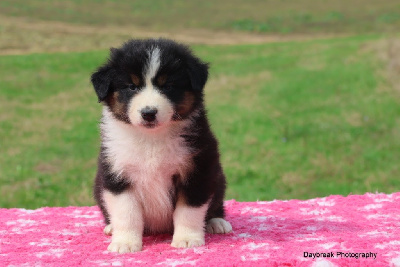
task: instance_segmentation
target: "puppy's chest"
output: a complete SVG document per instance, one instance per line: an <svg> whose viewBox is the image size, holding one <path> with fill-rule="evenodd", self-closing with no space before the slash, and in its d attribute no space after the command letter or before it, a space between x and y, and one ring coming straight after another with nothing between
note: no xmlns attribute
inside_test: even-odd
<svg viewBox="0 0 400 267"><path fill-rule="evenodd" d="M172 179L173 175L178 174L183 177L189 169L191 160L190 153L190 149L186 146L183 137L176 136L147 137L139 136L119 136L121 139L110 138L106 139L105 145L107 158L111 165L113 171L131 182L135 194L142 206L143 210L143 217L145 225L145 230L153 233L171 231L172 227L173 200L175 191Z"/></svg>
<svg viewBox="0 0 400 267"><path fill-rule="evenodd" d="M190 150L185 144L184 139L178 136L167 138L128 138L124 140L119 140L109 141L106 149L108 158L112 166L113 172L120 174L136 183L145 182L154 182L157 180L169 180L175 174L180 173L186 169L190 162Z"/></svg>

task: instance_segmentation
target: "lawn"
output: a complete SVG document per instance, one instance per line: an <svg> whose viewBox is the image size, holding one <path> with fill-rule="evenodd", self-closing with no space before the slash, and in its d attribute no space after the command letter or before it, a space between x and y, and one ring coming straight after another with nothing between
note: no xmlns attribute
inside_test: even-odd
<svg viewBox="0 0 400 267"><path fill-rule="evenodd" d="M37 0L1 0L0 5L1 14L12 16L24 16L33 19L43 19L53 21L69 22L82 25L133 25L149 30L163 31L195 29L206 29L228 31L244 31L264 33L295 34L314 33L318 34L331 32L338 33L366 33L387 31L394 32L400 27L400 2L396 0L377 1L373 0L337 0L333 1L307 0L298 1L294 0L251 0L247 1L235 0L206 1L200 0L185 1L171 0L138 1L126 0L117 1L97 0L80 1L76 0L67 1L63 0L46 1Z"/></svg>
<svg viewBox="0 0 400 267"><path fill-rule="evenodd" d="M400 190L400 43L398 32L400 25L400 2L396 0L378 1L371 0L323 1L318 0L186 1L169 0L141 1L77 1L1 0L0 6L0 151L0 207L15 207L34 208L45 206L93 205L92 187L100 141L98 125L101 109L89 80L92 71L107 58L109 46L117 46L129 38L165 36L191 44L197 55L211 63L211 76L205 90L209 117L220 144L223 165L228 181L226 198L244 201L322 197L333 194L362 194L366 192L394 192Z"/></svg>
<svg viewBox="0 0 400 267"><path fill-rule="evenodd" d="M395 85L395 62L400 56L393 48L398 41L370 35L320 40L249 45L197 45L192 48L202 58L211 63L211 77L206 87L206 98L212 127L220 142L223 164L229 183L226 198L244 201L320 197L332 194L359 194L376 191L389 193L400 190L400 90ZM96 168L96 159L99 147L98 123L101 109L89 82L90 73L107 57L107 50L97 51L0 56L0 147L2 152L0 156L0 207L16 207L35 208L44 206L93 205L91 189Z"/></svg>
<svg viewBox="0 0 400 267"><path fill-rule="evenodd" d="M397 34L400 27L400 2L396 0L377 1L373 0L338 0L332 1L310 0L252 0L248 1L234 0L207 1L199 0L184 1L178 0L164 0L142 1L123 0L117 1L95 0L80 1L76 0L56 0L52 1L32 0L28 1L18 0L1 0L0 5L0 54L9 54L33 52L76 51L104 50L118 45L129 38L161 36L168 37L191 44L245 44L287 40L300 40L323 37L380 34Z"/></svg>

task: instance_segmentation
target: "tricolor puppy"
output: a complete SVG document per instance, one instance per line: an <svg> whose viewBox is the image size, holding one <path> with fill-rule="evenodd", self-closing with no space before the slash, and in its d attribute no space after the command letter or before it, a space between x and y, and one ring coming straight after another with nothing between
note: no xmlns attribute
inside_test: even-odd
<svg viewBox="0 0 400 267"><path fill-rule="evenodd" d="M223 201L226 183L220 161L217 141L210 129L203 102L203 89L208 77L208 66L192 54L187 47L166 39L148 40L131 40L118 49L111 49L110 59L92 75L91 80L99 100L103 105L101 125L101 137L102 141L94 190L96 200L102 211L107 225L104 230L106 234L112 234L112 241L107 250L122 253L142 250L142 234L173 233L172 246L185 248L205 245L205 231L212 233L229 233L233 228L224 218Z"/></svg>

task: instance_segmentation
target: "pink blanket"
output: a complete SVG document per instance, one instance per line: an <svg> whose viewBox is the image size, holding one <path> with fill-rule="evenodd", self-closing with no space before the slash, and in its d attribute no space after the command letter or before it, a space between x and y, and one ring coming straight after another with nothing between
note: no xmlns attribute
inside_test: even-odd
<svg viewBox="0 0 400 267"><path fill-rule="evenodd" d="M0 209L0 266L137 266L141 265L154 266L400 266L400 192L389 195L381 194L351 195L346 197L334 196L303 201L296 200L263 202L238 202L234 200L226 201L227 218L232 224L234 232L227 235L206 235L206 246L190 249L177 249L170 246L171 235L145 236L143 251L137 253L121 255L107 252L106 248L110 241L110 237L104 235L101 215L97 207L40 208L36 210L14 209Z"/></svg>

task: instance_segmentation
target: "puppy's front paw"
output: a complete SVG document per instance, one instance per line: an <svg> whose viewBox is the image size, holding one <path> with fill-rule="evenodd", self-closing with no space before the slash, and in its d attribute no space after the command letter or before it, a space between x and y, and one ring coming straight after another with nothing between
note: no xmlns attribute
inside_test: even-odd
<svg viewBox="0 0 400 267"><path fill-rule="evenodd" d="M108 247L108 251L112 252L123 253L127 253L141 251L142 247L142 243L128 242L124 242L118 241L114 242L114 240Z"/></svg>
<svg viewBox="0 0 400 267"><path fill-rule="evenodd" d="M108 247L108 251L113 252L123 253L136 252L141 250L142 248L142 239L141 235L134 233L136 232L126 231L114 231L113 233L112 240L111 244Z"/></svg>
<svg viewBox="0 0 400 267"><path fill-rule="evenodd" d="M172 247L179 248L189 248L201 246L205 245L204 234L187 234L185 235L174 235L171 245Z"/></svg>

